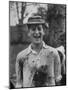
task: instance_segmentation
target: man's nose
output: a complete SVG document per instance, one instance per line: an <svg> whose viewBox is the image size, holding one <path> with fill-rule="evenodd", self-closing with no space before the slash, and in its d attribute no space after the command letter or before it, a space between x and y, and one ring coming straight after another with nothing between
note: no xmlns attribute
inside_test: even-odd
<svg viewBox="0 0 68 90"><path fill-rule="evenodd" d="M37 27L35 32L38 34L39 33L39 29L38 31Z"/></svg>

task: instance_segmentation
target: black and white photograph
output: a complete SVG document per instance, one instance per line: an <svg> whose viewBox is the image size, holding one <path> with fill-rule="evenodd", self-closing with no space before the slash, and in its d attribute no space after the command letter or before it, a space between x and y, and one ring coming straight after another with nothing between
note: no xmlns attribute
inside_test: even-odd
<svg viewBox="0 0 68 90"><path fill-rule="evenodd" d="M9 1L9 88L12 89L30 88L45 87L51 87L66 86L66 8L67 8L66 4L47 3L35 2L14 1L13 1Z"/></svg>

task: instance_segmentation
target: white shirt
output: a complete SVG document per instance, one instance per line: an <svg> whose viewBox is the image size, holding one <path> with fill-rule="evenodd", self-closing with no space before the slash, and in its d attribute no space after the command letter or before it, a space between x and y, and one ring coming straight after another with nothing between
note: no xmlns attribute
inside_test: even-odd
<svg viewBox="0 0 68 90"><path fill-rule="evenodd" d="M61 68L60 59L58 53L56 49L51 47L47 45L43 42L43 46L40 52L39 51L39 55L36 51L32 50L31 45L29 45L29 47L22 51L17 55L16 64L16 70L17 82L16 87L34 87L33 80L33 79L36 69L39 69L42 65L45 66L47 65L48 68L47 69L48 76L52 78L46 82L44 82L48 85L46 86L51 86L55 85L55 81L57 81L61 80ZM20 62L22 63L23 67L22 66L22 71L23 79L21 78L20 65L19 66Z"/></svg>

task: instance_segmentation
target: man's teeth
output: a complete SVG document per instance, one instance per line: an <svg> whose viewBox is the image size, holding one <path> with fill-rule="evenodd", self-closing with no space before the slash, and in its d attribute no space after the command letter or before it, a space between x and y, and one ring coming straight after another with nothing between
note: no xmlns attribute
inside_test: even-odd
<svg viewBox="0 0 68 90"><path fill-rule="evenodd" d="M38 36L34 36L35 38L39 38L40 36L39 34Z"/></svg>

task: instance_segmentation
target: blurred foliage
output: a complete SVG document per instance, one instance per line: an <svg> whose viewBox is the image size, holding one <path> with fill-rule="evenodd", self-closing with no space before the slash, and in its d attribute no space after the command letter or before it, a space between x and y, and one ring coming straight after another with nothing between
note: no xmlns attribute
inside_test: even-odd
<svg viewBox="0 0 68 90"><path fill-rule="evenodd" d="M26 3L25 2L21 2L21 18L18 17L19 21L19 24L22 25L23 23L24 16L23 16L25 11L26 5ZM17 11L17 15L19 15L18 6L18 2L16 2Z"/></svg>
<svg viewBox="0 0 68 90"><path fill-rule="evenodd" d="M49 24L48 36L47 37L45 40L46 42L47 43L52 46L55 47L57 47L61 45L65 46L65 45L66 37L65 39L66 35L65 32L66 34L66 27L65 29L66 22L65 24L66 20L66 6L64 5L50 4L48 6L47 16L47 20ZM63 39L64 40L61 39L62 37Z"/></svg>

